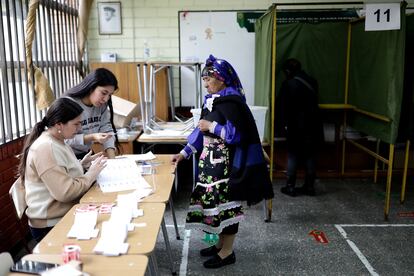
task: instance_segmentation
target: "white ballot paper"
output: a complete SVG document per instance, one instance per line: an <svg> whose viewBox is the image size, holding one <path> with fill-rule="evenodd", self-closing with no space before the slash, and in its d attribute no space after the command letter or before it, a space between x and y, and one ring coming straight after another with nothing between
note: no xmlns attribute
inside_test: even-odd
<svg viewBox="0 0 414 276"><path fill-rule="evenodd" d="M143 210L138 209L138 199L135 193L133 192L134 193L122 194L117 195L117 205L116 209L125 209L124 213L130 213L131 217L128 222L133 218L139 217L142 211ZM111 218L111 220L114 216L112 213Z"/></svg>
<svg viewBox="0 0 414 276"><path fill-rule="evenodd" d="M153 131L149 134L144 133L139 137L142 139L160 138L164 138L169 139L173 138L180 139L180 138L183 139L187 138L191 133L191 130L177 130L166 129L162 130L155 130Z"/></svg>
<svg viewBox="0 0 414 276"><path fill-rule="evenodd" d="M101 172L97 178L97 181L101 189L104 193L109 192L115 192L128 190L147 189L151 187L142 176L139 171L139 169L134 160L126 158L120 159L107 159L106 166Z"/></svg>
<svg viewBox="0 0 414 276"><path fill-rule="evenodd" d="M115 157L119 159L126 158L136 161L147 161L151 160L156 159L156 156L150 151L144 154L128 154Z"/></svg>
<svg viewBox="0 0 414 276"><path fill-rule="evenodd" d="M71 228L67 235L68 238L76 238L79 240L86 240L97 237L99 229L94 229L97 221L98 211L96 210L92 210L85 212L76 212L75 215L74 223Z"/></svg>
<svg viewBox="0 0 414 276"><path fill-rule="evenodd" d="M131 219L139 216L143 216L143 210L138 208L138 201L135 193L131 193L127 194L122 194L117 196L117 206L113 208L110 220L120 221L120 223L128 223L128 231L133 231L135 226L131 223Z"/></svg>
<svg viewBox="0 0 414 276"><path fill-rule="evenodd" d="M39 275L44 276L81 276L85 275L83 272L76 269L69 265L65 264L53 269L44 271Z"/></svg>
<svg viewBox="0 0 414 276"><path fill-rule="evenodd" d="M63 264L58 266L58 267L40 272L40 276L87 276L81 271L81 267L82 263L79 261L70 261L69 263Z"/></svg>
<svg viewBox="0 0 414 276"><path fill-rule="evenodd" d="M94 249L94 253L102 254L108 256L117 256L121 254L125 254L128 250L129 244L124 242L127 236L127 223L120 223L120 221L112 220L104 221L102 224L101 236Z"/></svg>

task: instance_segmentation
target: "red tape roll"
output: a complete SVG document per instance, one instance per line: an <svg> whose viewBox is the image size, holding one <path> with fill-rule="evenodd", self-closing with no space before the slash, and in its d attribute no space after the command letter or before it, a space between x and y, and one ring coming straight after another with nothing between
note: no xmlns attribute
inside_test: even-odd
<svg viewBox="0 0 414 276"><path fill-rule="evenodd" d="M64 264L74 260L76 261L80 261L80 246L75 244L65 244L63 247L62 256Z"/></svg>

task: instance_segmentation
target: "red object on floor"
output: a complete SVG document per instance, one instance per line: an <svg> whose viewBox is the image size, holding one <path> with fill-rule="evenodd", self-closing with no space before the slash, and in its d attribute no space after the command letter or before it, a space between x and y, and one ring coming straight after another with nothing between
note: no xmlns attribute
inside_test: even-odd
<svg viewBox="0 0 414 276"><path fill-rule="evenodd" d="M320 243L328 243L328 240L324 232L317 230L311 230L313 231L309 232L309 235L314 236L315 240Z"/></svg>
<svg viewBox="0 0 414 276"><path fill-rule="evenodd" d="M399 212L398 215L400 217L414 217L414 211L410 211L412 212Z"/></svg>

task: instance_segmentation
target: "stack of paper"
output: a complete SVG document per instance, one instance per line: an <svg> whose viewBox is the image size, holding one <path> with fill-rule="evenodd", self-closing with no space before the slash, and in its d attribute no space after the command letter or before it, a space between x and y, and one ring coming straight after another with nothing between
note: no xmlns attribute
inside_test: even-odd
<svg viewBox="0 0 414 276"><path fill-rule="evenodd" d="M41 272L40 275L45 276L63 276L61 275L68 276L85 276L85 274L81 271L82 265L83 264L79 261L70 261L70 262L52 269Z"/></svg>
<svg viewBox="0 0 414 276"><path fill-rule="evenodd" d="M143 212L137 208L138 203L133 192L129 194L118 195L118 200L117 198L118 205L112 208L112 212L109 221L105 221L102 226L102 233L100 238L94 249L94 252L110 256L116 256L120 254L125 254L129 246L128 244L124 242L127 236L127 231L132 231L136 225L131 223L131 219L143 214Z"/></svg>
<svg viewBox="0 0 414 276"><path fill-rule="evenodd" d="M156 159L156 157L151 151L144 154L128 154L115 157L120 159L125 158L131 159L135 161L147 161L151 160Z"/></svg>
<svg viewBox="0 0 414 276"><path fill-rule="evenodd" d="M84 212L76 212L75 216L74 223L71 228L66 237L72 238L76 238L79 240L85 240L97 237L99 229L95 229L98 214L97 210L92 210Z"/></svg>
<svg viewBox="0 0 414 276"><path fill-rule="evenodd" d="M151 188L151 187L142 176L139 171L138 167L134 161L128 158L121 159L107 159L106 166L98 176L97 181L100 187L103 192L115 192L128 190L145 189Z"/></svg>
<svg viewBox="0 0 414 276"><path fill-rule="evenodd" d="M175 139L173 138L180 139L184 139L188 137L191 134L192 130L183 130L185 131L179 130L171 130L168 129L164 130L155 130L150 133L152 134L148 134L144 133L139 137L142 139L150 139L154 137L160 138Z"/></svg>
<svg viewBox="0 0 414 276"><path fill-rule="evenodd" d="M131 219L139 216L143 216L143 210L138 208L138 200L137 196L135 192L127 194L121 194L117 196L117 207L114 207L112 214L110 219L114 221L121 223L128 223L128 231L133 231L135 226L131 223Z"/></svg>
<svg viewBox="0 0 414 276"><path fill-rule="evenodd" d="M118 223L115 221L110 220L103 222L102 227L101 236L94 249L94 253L102 254L108 256L117 256L121 254L125 254L128 250L129 244L124 242L127 236L127 225L122 223Z"/></svg>

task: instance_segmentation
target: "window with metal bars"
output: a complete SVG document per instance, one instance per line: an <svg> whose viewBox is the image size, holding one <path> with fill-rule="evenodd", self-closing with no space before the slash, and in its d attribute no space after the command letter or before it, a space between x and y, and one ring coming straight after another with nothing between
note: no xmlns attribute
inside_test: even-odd
<svg viewBox="0 0 414 276"><path fill-rule="evenodd" d="M2 12L0 23L0 145L21 137L29 133L34 124L44 116L45 110L40 111L36 108L35 95L28 82L25 43L26 22L29 6L29 0L0 0L0 8ZM39 6L36 13L36 31L32 49L33 57L33 64L40 68L48 80L56 98L60 96L69 88L80 82L81 78L76 69L78 52L76 32L78 24L78 0L40 0Z"/></svg>

